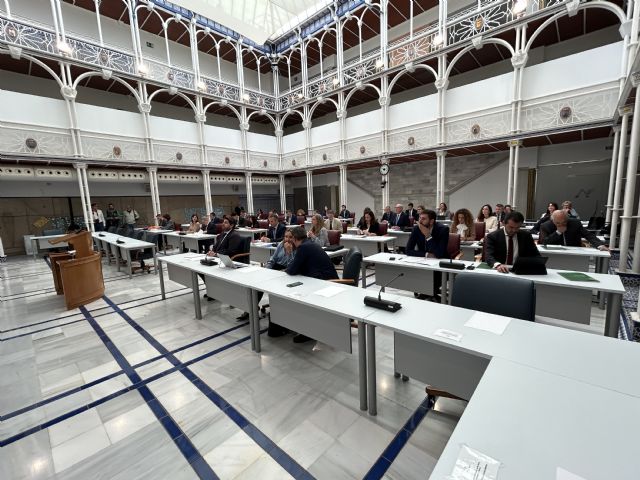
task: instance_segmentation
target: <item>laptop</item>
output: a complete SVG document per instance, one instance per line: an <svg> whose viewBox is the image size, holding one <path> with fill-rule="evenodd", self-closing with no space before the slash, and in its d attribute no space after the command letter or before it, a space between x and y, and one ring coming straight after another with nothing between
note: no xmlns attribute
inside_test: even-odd
<svg viewBox="0 0 640 480"><path fill-rule="evenodd" d="M219 254L217 255L221 262L225 267L233 269L242 268L248 266L245 264L238 264L234 263L232 259L228 256L223 254Z"/></svg>
<svg viewBox="0 0 640 480"><path fill-rule="evenodd" d="M519 257L515 261L513 266L511 272L518 275L546 275L547 271L545 265L548 260L548 257L539 256L533 257Z"/></svg>

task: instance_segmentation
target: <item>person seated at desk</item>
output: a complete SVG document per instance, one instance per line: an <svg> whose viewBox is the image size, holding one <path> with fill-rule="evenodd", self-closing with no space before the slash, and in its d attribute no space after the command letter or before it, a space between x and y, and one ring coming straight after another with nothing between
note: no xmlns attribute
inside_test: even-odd
<svg viewBox="0 0 640 480"><path fill-rule="evenodd" d="M217 216L215 212L210 212L210 221L209 223L214 225L222 223L222 219L218 217Z"/></svg>
<svg viewBox="0 0 640 480"><path fill-rule="evenodd" d="M285 235L286 228L284 224L279 223L278 214L271 213L268 218L269 226L267 232L261 239L262 242L281 242Z"/></svg>
<svg viewBox="0 0 640 480"><path fill-rule="evenodd" d="M392 230L400 230L408 226L409 226L409 215L403 211L403 204L396 204L395 208L395 212L392 216L389 222L389 228Z"/></svg>
<svg viewBox="0 0 640 480"><path fill-rule="evenodd" d="M274 253L265 265L266 268L277 270L285 270L295 257L296 252L296 248L293 241L293 235L291 230L285 230L284 239L279 243Z"/></svg>
<svg viewBox="0 0 640 480"><path fill-rule="evenodd" d="M296 213L294 213L290 210L286 210L285 219L285 223L288 225L296 225L298 220L297 217Z"/></svg>
<svg viewBox="0 0 640 480"><path fill-rule="evenodd" d="M336 218L333 210L328 208L327 213L327 218L324 222L324 227L328 230L337 230L342 232L342 223Z"/></svg>
<svg viewBox="0 0 640 480"><path fill-rule="evenodd" d="M390 206L385 206L383 212L382 219L381 217L381 222L385 222L385 221L389 223L391 222L392 215Z"/></svg>
<svg viewBox="0 0 640 480"><path fill-rule="evenodd" d="M409 217L413 217L415 221L419 220L420 211L419 210L420 207L417 209L414 208L414 204L410 201L407 206L409 207L405 210L405 214ZM421 206L423 211L424 210L424 206Z"/></svg>
<svg viewBox="0 0 640 480"><path fill-rule="evenodd" d="M324 280L337 279L338 275L330 258L321 247L321 246L307 238L307 233L303 227L294 227L291 231L296 252L294 257L287 267L286 273L290 275L301 275ZM301 334L297 334L293 340L296 343L303 343L313 339Z"/></svg>
<svg viewBox="0 0 640 480"><path fill-rule="evenodd" d="M543 214L530 230L530 233L534 234L538 234L543 224L551 219L551 215L557 210L558 210L558 206L556 202L552 202L548 204L547 211Z"/></svg>
<svg viewBox="0 0 640 480"><path fill-rule="evenodd" d="M187 233L196 233L200 231L201 230L201 226L198 215L195 212L191 217L189 226L187 230Z"/></svg>
<svg viewBox="0 0 640 480"><path fill-rule="evenodd" d="M485 222L485 228L488 233L495 231L498 227L498 223L497 218L493 215L491 206L488 204L484 204L481 208L476 220L478 222Z"/></svg>
<svg viewBox="0 0 640 480"><path fill-rule="evenodd" d="M490 267L494 268L503 273L508 273L510 268L518 257L534 257L541 256L530 233L520 229L524 221L524 216L519 212L515 211L505 217L505 226L487 235L486 240L486 262Z"/></svg>
<svg viewBox="0 0 640 480"><path fill-rule="evenodd" d="M222 222L223 221L215 216L217 215L213 212L211 212L209 217L209 221L206 227L205 233L211 235L215 234L216 232L216 225Z"/></svg>
<svg viewBox="0 0 640 480"><path fill-rule="evenodd" d="M577 220L580 221L580 217L578 213L572 206L572 202L568 200L567 200L562 203L562 209L566 211L569 217Z"/></svg>
<svg viewBox="0 0 640 480"><path fill-rule="evenodd" d="M201 227L200 231L204 233L206 233L210 222L209 218L210 217L205 215L205 216L202 217L201 222Z"/></svg>
<svg viewBox="0 0 640 480"><path fill-rule="evenodd" d="M418 223L414 226L406 245L406 255L413 256L433 258L449 258L448 251L448 243L449 231L447 227L436 222L436 212L432 210L426 209L420 214Z"/></svg>
<svg viewBox="0 0 640 480"><path fill-rule="evenodd" d="M498 202L495 206L494 214L497 220L497 228L503 227L505 218L504 205Z"/></svg>
<svg viewBox="0 0 640 480"><path fill-rule="evenodd" d="M361 235L371 236L375 236L379 235L379 225L372 210L367 207L364 212L363 216L358 224L358 234Z"/></svg>
<svg viewBox="0 0 640 480"><path fill-rule="evenodd" d="M321 247L329 246L329 242L327 230L324 226L324 223L321 214L314 214L311 220L311 227L307 233L309 240L317 244Z"/></svg>
<svg viewBox="0 0 640 480"><path fill-rule="evenodd" d="M436 211L438 221L439 220L449 220L452 218L453 214L449 211L447 206L445 202L441 202L438 207Z"/></svg>
<svg viewBox="0 0 640 480"><path fill-rule="evenodd" d="M232 257L243 252L243 237L235 231L236 224L234 218L230 218L225 218L222 224L222 233L216 238L214 243L210 244L206 255L209 257L214 257L220 254L226 255ZM215 300L206 294L203 296L209 301ZM204 275L200 274L200 276L204 282Z"/></svg>
<svg viewBox="0 0 640 480"><path fill-rule="evenodd" d="M175 224L173 220L171 218L170 214L166 213L162 216L164 220L164 221L162 225L165 229L170 230L175 230Z"/></svg>
<svg viewBox="0 0 640 480"><path fill-rule="evenodd" d="M351 218L351 212L347 209L346 205L342 205L338 217L341 218Z"/></svg>
<svg viewBox="0 0 640 480"><path fill-rule="evenodd" d="M471 241L475 240L475 233L473 216L469 210L464 208L457 210L450 228L450 233L456 233L460 235L460 241Z"/></svg>
<svg viewBox="0 0 640 480"><path fill-rule="evenodd" d="M601 241L597 237L594 233L588 230L582 225L581 221L570 217L566 210L555 210L551 216L551 220L544 223L541 228L543 236L543 245L554 245L573 246L578 247L582 246L582 238L586 239L591 245L591 246L600 250L609 251L608 247Z"/></svg>

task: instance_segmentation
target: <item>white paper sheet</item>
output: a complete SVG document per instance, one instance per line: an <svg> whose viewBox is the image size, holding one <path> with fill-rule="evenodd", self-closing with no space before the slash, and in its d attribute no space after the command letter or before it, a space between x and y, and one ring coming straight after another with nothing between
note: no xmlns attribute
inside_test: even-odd
<svg viewBox="0 0 640 480"><path fill-rule="evenodd" d="M463 335L461 333L445 329L439 329L434 332L434 335L441 337L446 338L450 340L458 342L462 339Z"/></svg>
<svg viewBox="0 0 640 480"><path fill-rule="evenodd" d="M464 325L467 327L486 331L498 335L502 335L509 324L511 320L508 318L495 315L492 315L481 312L475 312L472 316Z"/></svg>
<svg viewBox="0 0 640 480"><path fill-rule="evenodd" d="M315 294L323 297L328 298L332 297L344 291L344 288L343 288L336 286L329 286L315 292L314 291Z"/></svg>
<svg viewBox="0 0 640 480"><path fill-rule="evenodd" d="M236 270L240 273L249 273L257 271L261 269L261 267L256 267L250 266L252 267L241 267L237 269L234 270Z"/></svg>
<svg viewBox="0 0 640 480"><path fill-rule="evenodd" d="M466 445L462 445L457 459L451 474L448 478L451 480L496 480L498 475L498 471L501 463L497 460L490 457Z"/></svg>
<svg viewBox="0 0 640 480"><path fill-rule="evenodd" d="M560 467L557 467L556 474L556 480L586 480L585 478L568 471Z"/></svg>

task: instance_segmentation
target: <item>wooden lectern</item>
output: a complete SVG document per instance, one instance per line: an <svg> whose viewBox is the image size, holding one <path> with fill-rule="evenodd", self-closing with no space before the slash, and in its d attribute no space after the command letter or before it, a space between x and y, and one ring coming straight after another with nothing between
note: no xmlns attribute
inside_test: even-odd
<svg viewBox="0 0 640 480"><path fill-rule="evenodd" d="M92 302L102 297L104 293L104 284L102 271L101 254L93 250L93 241L90 231L77 232L51 240L51 244L67 242L71 250L66 253L53 253L49 255L56 291L58 295L64 294L67 309L72 309Z"/></svg>

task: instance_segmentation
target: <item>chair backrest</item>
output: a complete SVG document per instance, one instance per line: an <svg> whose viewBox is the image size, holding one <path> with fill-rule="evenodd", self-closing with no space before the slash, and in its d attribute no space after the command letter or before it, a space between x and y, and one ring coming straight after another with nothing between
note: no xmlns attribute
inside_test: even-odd
<svg viewBox="0 0 640 480"><path fill-rule="evenodd" d="M341 232L337 230L328 230L327 232L330 245L339 245L340 242Z"/></svg>
<svg viewBox="0 0 640 480"><path fill-rule="evenodd" d="M222 233L223 225L222 223L217 223L219 224L215 224L215 234L218 235Z"/></svg>
<svg viewBox="0 0 640 480"><path fill-rule="evenodd" d="M52 229L50 230L43 230L43 236L62 235L65 233L64 230L60 229Z"/></svg>
<svg viewBox="0 0 640 480"><path fill-rule="evenodd" d="M284 223L286 218L284 214L279 214L278 217L278 222L280 223Z"/></svg>
<svg viewBox="0 0 640 480"><path fill-rule="evenodd" d="M303 226L306 220L306 218L307 217L298 215L297 218L297 223L299 226Z"/></svg>
<svg viewBox="0 0 640 480"><path fill-rule="evenodd" d="M450 259L454 259L460 252L460 235L456 233L450 233L448 238L448 242L447 251Z"/></svg>
<svg viewBox="0 0 640 480"><path fill-rule="evenodd" d="M264 219L259 219L258 222L258 228L265 229L269 228L269 224L268 220Z"/></svg>
<svg viewBox="0 0 640 480"><path fill-rule="evenodd" d="M344 279L353 280L353 286L358 286L359 277L361 270L362 258L363 258L361 250L357 247L351 247L346 255L345 254L344 260L343 273L342 278Z"/></svg>
<svg viewBox="0 0 640 480"><path fill-rule="evenodd" d="M483 222L474 222L475 240L478 241L483 239L485 235L486 229L486 224Z"/></svg>
<svg viewBox="0 0 640 480"><path fill-rule="evenodd" d="M342 224L342 232L343 234L347 234L348 225L350 225L346 222L341 222Z"/></svg>
<svg viewBox="0 0 640 480"><path fill-rule="evenodd" d="M113 226L112 226L107 229L108 234L109 233L116 233L117 229L117 227Z"/></svg>
<svg viewBox="0 0 640 480"><path fill-rule="evenodd" d="M250 253L250 247L252 239L252 236L242 237L241 248L241 252L238 253ZM245 263L250 263L250 257L251 256L247 255L241 257L237 259L238 262Z"/></svg>
<svg viewBox="0 0 640 480"><path fill-rule="evenodd" d="M355 212L349 212L351 213L351 217L354 222L355 220Z"/></svg>
<svg viewBox="0 0 640 480"><path fill-rule="evenodd" d="M268 213L263 213L259 215L259 219L262 220L267 220L268 218Z"/></svg>
<svg viewBox="0 0 640 480"><path fill-rule="evenodd" d="M381 236L386 235L388 232L388 223L384 222L386 223L379 223L379 230L378 228L379 236Z"/></svg>
<svg viewBox="0 0 640 480"><path fill-rule="evenodd" d="M409 216L409 226L413 227L415 223L415 218L413 216Z"/></svg>
<svg viewBox="0 0 640 480"><path fill-rule="evenodd" d="M136 232L134 232L134 238L138 240L142 240L145 233L145 231L144 230L140 230Z"/></svg>
<svg viewBox="0 0 640 480"><path fill-rule="evenodd" d="M509 276L466 274L459 274L455 278L451 301L452 305L473 310L531 321L535 320L535 290L533 281Z"/></svg>

